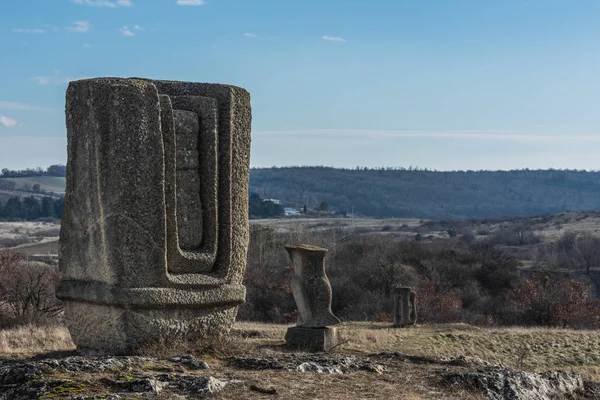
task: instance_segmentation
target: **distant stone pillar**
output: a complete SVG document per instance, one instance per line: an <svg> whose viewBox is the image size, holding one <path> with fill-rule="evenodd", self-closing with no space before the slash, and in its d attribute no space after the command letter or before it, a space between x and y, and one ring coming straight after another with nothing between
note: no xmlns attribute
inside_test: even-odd
<svg viewBox="0 0 600 400"><path fill-rule="evenodd" d="M325 271L325 258L327 249L309 245L285 246L294 266L294 275L291 281L292 290L298 309L299 316L297 326L289 328L286 333L286 342L292 346L311 351L328 351L332 348L338 346L340 342L340 337L337 328L329 326L341 323L339 319L333 314L331 309L332 293L330 284Z"/></svg>
<svg viewBox="0 0 600 400"><path fill-rule="evenodd" d="M402 327L414 325L417 319L416 306L416 293L409 287L402 287L393 289L394 303L394 327Z"/></svg>
<svg viewBox="0 0 600 400"><path fill-rule="evenodd" d="M242 284L246 264L248 237L248 191L251 113L249 93L243 89L226 85L139 79L101 78L71 82L67 90L66 113L68 144L67 184L60 242L60 281L56 295L65 302L66 323L77 348L110 353L128 353L147 343L182 338L191 340L227 332L235 320L238 305L245 300L245 288Z"/></svg>

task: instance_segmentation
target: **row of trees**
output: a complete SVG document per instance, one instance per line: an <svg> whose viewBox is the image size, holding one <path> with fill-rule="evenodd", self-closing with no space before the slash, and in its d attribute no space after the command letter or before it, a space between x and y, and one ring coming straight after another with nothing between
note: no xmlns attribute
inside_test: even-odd
<svg viewBox="0 0 600 400"><path fill-rule="evenodd" d="M32 168L28 168L24 170L12 170L5 168L0 171L1 172L0 177L7 178L18 178L39 176L43 176L66 177L66 165L52 165L44 169L39 167L34 169Z"/></svg>
<svg viewBox="0 0 600 400"><path fill-rule="evenodd" d="M271 201L266 201L260 197L259 193L250 193L249 198L249 214L251 218L266 218L282 216L284 215L284 208L279 204L277 204Z"/></svg>
<svg viewBox="0 0 600 400"><path fill-rule="evenodd" d="M64 198L55 199L45 196L40 199L34 196L30 196L22 198L18 196L14 196L9 198L4 205L0 204L0 219L11 220L26 220L31 221L40 218L61 218L64 210Z"/></svg>

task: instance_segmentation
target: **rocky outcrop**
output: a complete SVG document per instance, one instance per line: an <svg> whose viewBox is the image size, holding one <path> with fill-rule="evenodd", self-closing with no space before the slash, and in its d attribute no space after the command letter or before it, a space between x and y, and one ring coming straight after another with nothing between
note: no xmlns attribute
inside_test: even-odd
<svg viewBox="0 0 600 400"><path fill-rule="evenodd" d="M489 400L550 400L560 398L577 398L574 396L585 396L586 389L582 380L578 375L559 371L555 371L539 373L534 373L519 371L507 368L492 368L488 370L481 370L474 372L454 373L443 376L443 380L452 386L458 386L480 392Z"/></svg>

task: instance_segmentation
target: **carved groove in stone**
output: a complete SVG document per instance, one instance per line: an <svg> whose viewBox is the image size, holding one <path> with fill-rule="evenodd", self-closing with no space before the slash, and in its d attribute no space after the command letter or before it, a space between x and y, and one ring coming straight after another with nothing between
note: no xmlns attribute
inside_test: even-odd
<svg viewBox="0 0 600 400"><path fill-rule="evenodd" d="M174 180L174 187L167 195L175 216L168 219L169 223L175 225L175 241L170 239L169 254L169 272L174 273L189 273L208 272L212 270L216 261L219 223L218 213L219 159L218 122L217 106L214 99L200 96L170 96L173 111L175 154L166 155L175 159L175 169L170 169L167 173L167 179ZM226 157L225 163L230 159L229 152L223 152ZM165 136L170 132L164 131Z"/></svg>

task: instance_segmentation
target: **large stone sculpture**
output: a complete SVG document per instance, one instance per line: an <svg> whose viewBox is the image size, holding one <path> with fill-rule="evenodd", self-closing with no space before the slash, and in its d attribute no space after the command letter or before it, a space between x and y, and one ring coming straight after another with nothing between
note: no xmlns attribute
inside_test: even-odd
<svg viewBox="0 0 600 400"><path fill-rule="evenodd" d="M336 328L331 326L341 322L331 311L332 292L330 284L325 271L325 257L328 249L308 245L285 246L294 266L294 274L291 281L292 290L298 309L299 316L297 326L289 328L286 333L286 342L290 345L308 350L327 351L339 345L340 337Z"/></svg>
<svg viewBox="0 0 600 400"><path fill-rule="evenodd" d="M67 91L66 115L68 138L67 186L60 241L60 282L56 295L65 301L66 321L74 342L79 348L114 353L127 353L147 343L181 337L193 339L226 333L234 322L238 305L245 300L245 289L242 283L246 262L248 238L248 190L251 112L249 93L243 89L227 85L135 79L101 78L71 82Z"/></svg>
<svg viewBox="0 0 600 400"><path fill-rule="evenodd" d="M417 317L416 308L416 293L409 287L401 287L393 289L394 303L394 327L402 327L414 325L416 322Z"/></svg>

